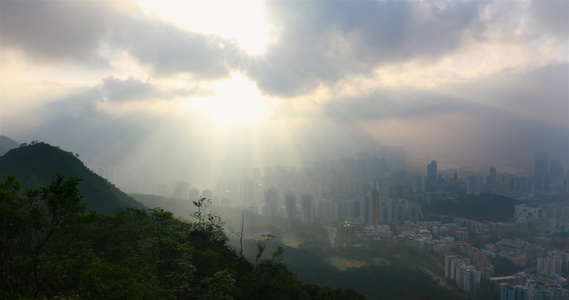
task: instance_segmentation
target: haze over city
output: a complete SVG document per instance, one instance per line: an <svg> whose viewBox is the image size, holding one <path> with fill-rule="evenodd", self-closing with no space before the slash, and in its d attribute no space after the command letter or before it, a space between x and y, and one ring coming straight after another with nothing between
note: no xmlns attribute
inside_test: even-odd
<svg viewBox="0 0 569 300"><path fill-rule="evenodd" d="M569 300L569 0L422 0L306 1L256 0L120 1L0 0L0 299L322 299Z"/></svg>
<svg viewBox="0 0 569 300"><path fill-rule="evenodd" d="M1 64L0 133L21 142L44 141L79 154L88 166L119 166L159 176L209 182L238 167L293 166L309 165L316 160L358 155L362 150L372 154L381 149L404 149L410 162L424 170L427 163L436 158L440 169L480 165L497 167L499 172L513 167L532 169L534 151L544 151L567 167L569 138L568 109L568 1L190 1L186 2L150 1L1 1Z"/></svg>

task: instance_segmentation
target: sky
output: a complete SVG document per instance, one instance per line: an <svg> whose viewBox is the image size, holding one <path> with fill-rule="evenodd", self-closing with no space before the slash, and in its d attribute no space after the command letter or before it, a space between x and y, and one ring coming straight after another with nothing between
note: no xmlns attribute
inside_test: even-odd
<svg viewBox="0 0 569 300"><path fill-rule="evenodd" d="M502 166L532 163L533 151L546 151L566 165L569 158L569 1L534 1L202 1L0 1L0 133L20 142L44 141L80 155L87 164L136 166L140 171L179 176L208 176L237 166L298 165L320 159L370 152L385 146L403 147L419 165L435 159L457 166L474 163Z"/></svg>

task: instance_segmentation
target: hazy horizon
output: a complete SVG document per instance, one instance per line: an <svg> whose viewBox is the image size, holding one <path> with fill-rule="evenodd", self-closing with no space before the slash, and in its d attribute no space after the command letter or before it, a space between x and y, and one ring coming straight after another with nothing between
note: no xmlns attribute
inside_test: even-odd
<svg viewBox="0 0 569 300"><path fill-rule="evenodd" d="M145 171L182 177L199 173L212 178L240 166L261 168L278 164L299 167L320 159L331 159L402 147L413 166L419 168L435 158L444 167L495 166L499 168L531 168L534 151L544 151L567 167L569 156L569 3L565 1L198 1L187 2L123 1L1 1L0 133L22 143L39 140L79 154L86 165L140 166Z"/></svg>

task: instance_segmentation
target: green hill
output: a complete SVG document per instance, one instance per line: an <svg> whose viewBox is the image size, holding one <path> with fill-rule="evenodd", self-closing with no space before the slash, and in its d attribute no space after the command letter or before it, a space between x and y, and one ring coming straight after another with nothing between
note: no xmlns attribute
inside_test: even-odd
<svg viewBox="0 0 569 300"><path fill-rule="evenodd" d="M0 157L0 177L4 177L7 175L12 175L18 178L26 188L36 188L47 185L52 181L57 178L57 174L80 179L79 188L85 202L88 208L94 210L107 214L112 214L118 208L145 208L144 205L136 201L109 182L86 167L73 153L64 151L54 146L41 142L35 142L29 145L23 145L9 151L4 155Z"/></svg>
<svg viewBox="0 0 569 300"><path fill-rule="evenodd" d="M208 211L209 201L204 200L196 201L195 222L187 222L160 208L143 210L130 208L118 210L111 216L92 211L87 212L79 194L78 179L59 175L56 179L38 190L23 190L15 177L9 175L0 185L0 294L0 299L207 299L262 300L266 299L325 300L360 300L365 298L351 289L332 289L303 283L288 269L282 259L282 248L261 258L268 237L257 242L258 254L254 264L248 261L230 246L220 217Z"/></svg>

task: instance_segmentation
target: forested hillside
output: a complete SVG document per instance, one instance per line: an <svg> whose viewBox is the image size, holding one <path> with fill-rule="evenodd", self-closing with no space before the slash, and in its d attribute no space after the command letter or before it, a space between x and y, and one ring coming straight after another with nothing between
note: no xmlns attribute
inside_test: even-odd
<svg viewBox="0 0 569 300"><path fill-rule="evenodd" d="M254 265L227 244L228 239L223 229L223 220L207 210L208 203L205 199L196 202L195 222L186 222L174 217L172 213L159 208L144 210L131 208L121 209L112 215L106 215L86 209L79 192L79 179L59 175L54 181L38 189L22 189L19 182L10 175L0 185L0 299L364 299L352 290L322 288L314 285L305 285L290 272L282 261L282 248L272 254L263 252L270 235L258 241L258 253Z"/></svg>
<svg viewBox="0 0 569 300"><path fill-rule="evenodd" d="M0 158L0 179L8 175L12 175L18 178L26 188L36 188L48 184L60 174L66 176L80 178L78 185L84 201L88 208L107 214L113 214L117 208L145 208L145 206L136 201L103 178L93 172L84 165L75 154L61 150L57 147L41 142L34 142L28 145L25 144L17 148L11 150Z"/></svg>

